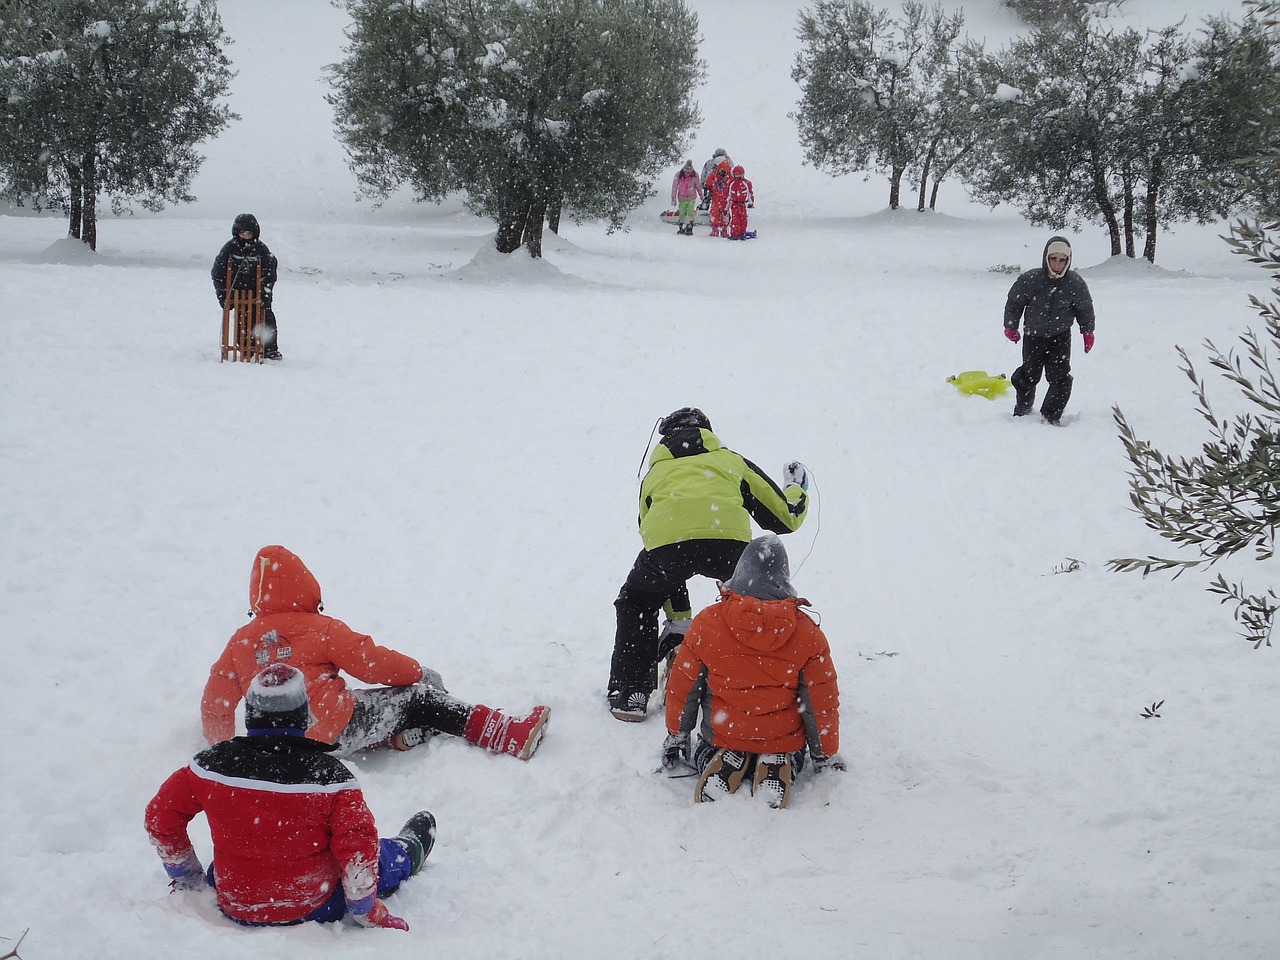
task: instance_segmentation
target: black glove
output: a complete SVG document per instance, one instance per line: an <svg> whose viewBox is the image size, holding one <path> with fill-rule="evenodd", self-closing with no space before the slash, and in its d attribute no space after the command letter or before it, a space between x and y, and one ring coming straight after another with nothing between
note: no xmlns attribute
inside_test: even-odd
<svg viewBox="0 0 1280 960"><path fill-rule="evenodd" d="M221 309L225 309L226 305L226 298L225 294L217 294L217 300Z"/></svg>
<svg viewBox="0 0 1280 960"><path fill-rule="evenodd" d="M689 765L690 749L690 734L686 732L672 734L668 734L662 748L662 764L664 768L669 770Z"/></svg>
<svg viewBox="0 0 1280 960"><path fill-rule="evenodd" d="M829 757L814 754L813 758L815 770L815 774L820 773L826 770L831 770L839 772L847 772L847 766L843 760L837 755Z"/></svg>

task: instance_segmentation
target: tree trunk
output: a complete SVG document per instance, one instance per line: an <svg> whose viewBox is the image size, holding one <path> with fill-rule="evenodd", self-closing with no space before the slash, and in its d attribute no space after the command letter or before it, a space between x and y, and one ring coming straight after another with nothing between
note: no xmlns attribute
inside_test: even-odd
<svg viewBox="0 0 1280 960"><path fill-rule="evenodd" d="M70 201L69 206L69 228L68 237L80 240L82 230L83 186L82 173L79 167L73 164L67 164L67 171L69 182Z"/></svg>
<svg viewBox="0 0 1280 960"><path fill-rule="evenodd" d="M1158 221L1157 202L1162 183L1162 162L1158 157L1153 160L1149 175L1144 207L1144 220L1146 234L1143 257L1154 264L1158 229Z"/></svg>
<svg viewBox="0 0 1280 960"><path fill-rule="evenodd" d="M531 258L537 259L542 257L542 244L543 226L547 211L547 201L538 201L531 205L528 210L523 231L523 244Z"/></svg>
<svg viewBox="0 0 1280 960"><path fill-rule="evenodd" d="M1129 174L1125 174L1123 183L1124 195L1123 224L1125 239L1125 255L1129 258L1135 258L1134 233L1134 200L1132 179Z"/></svg>
<svg viewBox="0 0 1280 960"><path fill-rule="evenodd" d="M901 180L905 171L905 167L894 166L892 170L890 188L889 206L891 210L895 210L899 208L900 204Z"/></svg>
<svg viewBox="0 0 1280 960"><path fill-rule="evenodd" d="M507 209L503 209L499 217L498 228L495 244L498 252L505 254L512 253L521 246L528 214L528 208L525 204Z"/></svg>
<svg viewBox="0 0 1280 960"><path fill-rule="evenodd" d="M937 146L937 138L931 144L924 160L919 185L917 211L921 212L925 211L927 186Z"/></svg>
<svg viewBox="0 0 1280 960"><path fill-rule="evenodd" d="M547 227L553 233L558 234L559 232L563 201L561 196L557 196L548 206L547 213Z"/></svg>
<svg viewBox="0 0 1280 960"><path fill-rule="evenodd" d="M91 152L85 157L84 166L83 189L82 242L88 245L91 250L96 250L96 156Z"/></svg>
<svg viewBox="0 0 1280 960"><path fill-rule="evenodd" d="M1106 174L1098 160L1096 148L1090 147L1092 187L1095 203L1102 214L1109 232L1111 244L1111 256L1119 256L1122 251L1122 243L1121 232L1115 209L1107 188Z"/></svg>
<svg viewBox="0 0 1280 960"><path fill-rule="evenodd" d="M932 212L936 210L936 201L938 194L941 180L935 178L930 195L929 204L929 208Z"/></svg>

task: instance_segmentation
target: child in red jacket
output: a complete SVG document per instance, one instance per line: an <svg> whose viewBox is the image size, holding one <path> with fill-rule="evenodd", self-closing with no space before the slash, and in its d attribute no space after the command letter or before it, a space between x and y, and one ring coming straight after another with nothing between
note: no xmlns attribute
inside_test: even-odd
<svg viewBox="0 0 1280 960"><path fill-rule="evenodd" d="M817 769L845 769L838 756L840 729L838 680L826 636L803 609L809 602L798 598L790 582L787 555L780 539L771 532L753 540L742 553L732 577L721 586L721 599L695 616L683 642L677 650L667 687L666 718L668 734L663 749L663 765L669 769L685 764L701 769L694 802L712 801L735 792L749 776L753 793L764 793L773 807L786 807L793 778L804 767L806 747ZM702 718L698 749L690 754L690 735L701 711Z"/></svg>
<svg viewBox="0 0 1280 960"><path fill-rule="evenodd" d="M730 169L727 163L722 162L716 166L706 180L705 184L710 200L709 219L711 228L710 237L727 237L728 215L728 200L730 180Z"/></svg>
<svg viewBox="0 0 1280 960"><path fill-rule="evenodd" d="M728 194L729 212L730 216L728 238L732 240L742 240L747 238L748 215L746 211L754 206L753 182L746 178L744 168L739 164L733 168Z"/></svg>
<svg viewBox="0 0 1280 960"><path fill-rule="evenodd" d="M391 914L381 899L420 871L434 843L436 823L429 811L415 814L394 839L380 839L359 785L350 769L330 755L333 747L304 735L310 714L303 672L286 664L274 663L253 678L246 700L246 734L200 752L187 766L171 774L148 805L144 823L176 891L216 886L219 909L233 921L250 926L285 925L311 920L329 922L348 914L360 925L409 930L407 922ZM201 811L206 814L213 843L213 863L207 875L189 838L188 823Z"/></svg>

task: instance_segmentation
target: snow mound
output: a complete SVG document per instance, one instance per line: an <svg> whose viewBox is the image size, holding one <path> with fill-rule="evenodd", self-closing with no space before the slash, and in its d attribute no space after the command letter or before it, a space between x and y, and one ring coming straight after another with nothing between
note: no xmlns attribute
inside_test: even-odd
<svg viewBox="0 0 1280 960"><path fill-rule="evenodd" d="M1184 270L1170 270L1156 265L1141 257L1133 258L1122 255L1115 255L1100 263L1090 267L1076 267L1077 272L1092 277L1116 277L1120 278L1133 277L1168 279L1183 277L1188 278L1193 275Z"/></svg>
<svg viewBox="0 0 1280 960"><path fill-rule="evenodd" d="M66 237L56 241L47 247L39 256L39 262L63 264L83 264L101 262L100 255L81 240L71 237Z"/></svg>

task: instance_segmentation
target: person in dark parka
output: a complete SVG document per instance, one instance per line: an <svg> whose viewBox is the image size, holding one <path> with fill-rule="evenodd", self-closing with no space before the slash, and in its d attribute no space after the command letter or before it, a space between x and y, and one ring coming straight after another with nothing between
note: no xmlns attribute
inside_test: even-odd
<svg viewBox="0 0 1280 960"><path fill-rule="evenodd" d="M1071 394L1073 379L1070 372L1071 328L1077 323L1082 333L1085 354L1094 346L1095 313L1090 292L1083 278L1070 268L1072 253L1068 239L1055 235L1046 242L1041 267L1021 273L1008 292L1003 321L1006 338L1015 344L1022 340L1022 363L1012 374L1011 381L1016 391L1014 416L1026 416L1033 407L1038 383L1043 373L1050 386L1039 411L1045 422L1058 425ZM1019 333L1019 322L1025 320L1023 333Z"/></svg>
<svg viewBox="0 0 1280 960"><path fill-rule="evenodd" d="M258 265L262 267L262 288L260 293L263 311L263 319L267 330L264 345L264 357L269 360L283 360L278 344L277 321L272 307L273 289L278 276L278 261L260 237L260 227L255 215L244 213L235 218L232 228L232 239L223 246L215 259L211 272L213 285L220 307L224 307L227 295L227 273L230 265L232 289L254 291L256 283Z"/></svg>

